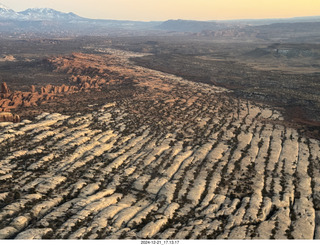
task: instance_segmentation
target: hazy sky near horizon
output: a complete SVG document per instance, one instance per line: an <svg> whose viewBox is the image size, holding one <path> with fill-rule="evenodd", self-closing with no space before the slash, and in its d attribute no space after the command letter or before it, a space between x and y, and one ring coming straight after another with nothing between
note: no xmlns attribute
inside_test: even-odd
<svg viewBox="0 0 320 245"><path fill-rule="evenodd" d="M21 11L30 8L39 7L41 8L46 7L55 9L64 12L73 12L83 17L106 19L139 20L147 21L152 20L184 19L201 20L243 19L272 18L282 18L304 16L311 16L320 15L320 0L89 0L0 0L1 3L16 11Z"/></svg>

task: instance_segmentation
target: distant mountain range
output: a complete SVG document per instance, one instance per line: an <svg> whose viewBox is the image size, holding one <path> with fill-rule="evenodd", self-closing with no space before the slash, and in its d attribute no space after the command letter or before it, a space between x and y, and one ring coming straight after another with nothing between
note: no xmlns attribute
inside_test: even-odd
<svg viewBox="0 0 320 245"><path fill-rule="evenodd" d="M73 13L64 13L48 8L30 8L26 10L18 13L19 18L21 18L27 20L56 20L54 21L61 20L66 21L75 20L79 20L83 19L83 18Z"/></svg>
<svg viewBox="0 0 320 245"><path fill-rule="evenodd" d="M182 20L170 20L162 22L156 21L147 22L139 21L131 21L109 20L83 18L71 12L65 13L49 8L30 8L24 11L17 12L7 7L0 3L0 34L14 33L15 35L28 33L52 35L108 35L113 32L139 35L147 31L152 33L159 32L172 32L197 33L201 36L232 36L236 37L240 35L250 35L259 36L260 30L265 31L271 31L275 27L278 31L276 32L281 34L281 30L283 27L287 33L291 27L293 32L295 28L295 23L298 23L300 29L308 28L307 29L313 28L320 29L316 26L320 23L320 16L291 18L287 19L271 19L249 20L206 21ZM313 24L309 26L309 22L318 23ZM283 25L288 23L292 23L292 25Z"/></svg>
<svg viewBox="0 0 320 245"><path fill-rule="evenodd" d="M183 20L169 20L160 24L160 25L156 27L161 30L171 31L184 32L200 32L206 30L219 30L224 29L229 26L231 25L227 23L212 22L214 21L208 22L210 21L203 21Z"/></svg>
<svg viewBox="0 0 320 245"><path fill-rule="evenodd" d="M10 20L31 21L50 20L61 21L80 20L85 18L83 18L73 13L65 13L48 8L30 8L24 11L18 12L13 11L15 10L10 9L4 5L0 3L0 20Z"/></svg>
<svg viewBox="0 0 320 245"><path fill-rule="evenodd" d="M290 24L299 23L303 23L320 22L320 16L313 16L309 17L297 17L293 18L273 19L260 19L226 20L199 21L191 20L169 20L162 23L156 28L169 31L188 32L194 32L211 31L215 31L227 29L237 27L237 28L241 27L241 28L245 27L254 26L262 26L274 24L281 24L292 23Z"/></svg>
<svg viewBox="0 0 320 245"><path fill-rule="evenodd" d="M13 10L0 3L0 32L5 33L23 33L21 34L32 33L37 34L68 35L72 34L79 35L105 35L113 31L120 30L127 30L131 31L144 30L148 30L162 23L160 22L152 22L130 21L110 20L92 19L81 17L71 12L69 13L65 13L49 8L30 8L24 11L16 12Z"/></svg>
<svg viewBox="0 0 320 245"><path fill-rule="evenodd" d="M220 23L228 23L246 25L257 26L262 25L266 25L278 23L292 23L311 22L320 22L320 16L308 16L307 17L303 17L283 18L263 19L247 19L231 20L227 20L217 21Z"/></svg>

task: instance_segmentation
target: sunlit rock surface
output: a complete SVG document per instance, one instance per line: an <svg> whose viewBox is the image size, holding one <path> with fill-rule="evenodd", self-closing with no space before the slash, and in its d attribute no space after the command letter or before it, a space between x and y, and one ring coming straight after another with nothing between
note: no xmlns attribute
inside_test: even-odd
<svg viewBox="0 0 320 245"><path fill-rule="evenodd" d="M234 99L225 90L184 80L177 77L135 66L126 60L130 55L115 51L113 55L121 57L121 66L114 68L120 70L125 66L130 75L139 80L136 86L146 87L144 94L106 104L96 111L71 115L51 114L45 113L30 121L25 120L19 123L0 123L0 239L125 239L273 239L307 239L320 238L319 218L320 202L320 184L319 141L300 136L296 130L288 127L284 124L280 113L270 108Z"/></svg>

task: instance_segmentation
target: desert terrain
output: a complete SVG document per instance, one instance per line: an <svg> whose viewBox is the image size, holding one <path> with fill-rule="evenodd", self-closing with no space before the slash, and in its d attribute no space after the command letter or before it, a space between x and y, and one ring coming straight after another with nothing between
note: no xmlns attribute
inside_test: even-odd
<svg viewBox="0 0 320 245"><path fill-rule="evenodd" d="M85 18L73 12L63 12L49 8L15 9L0 3L0 240L18 239L105 239L109 240L160 239L172 244L179 244L174 240L207 239L320 239L320 16L305 16L267 19L199 20L172 19L160 21L142 21Z"/></svg>
<svg viewBox="0 0 320 245"><path fill-rule="evenodd" d="M52 54L43 60L48 71L61 79L54 84L28 84L22 92L19 86L2 85L1 102L10 100L7 104L1 103L4 112L18 115L20 119L0 123L0 239L320 239L320 193L319 140L313 135L309 137L307 126L288 121L284 109L236 94L228 86L220 87L200 81L194 82L198 77L185 78L141 66L134 62L152 57L150 53L137 53L111 48L107 45L91 45L72 53Z"/></svg>

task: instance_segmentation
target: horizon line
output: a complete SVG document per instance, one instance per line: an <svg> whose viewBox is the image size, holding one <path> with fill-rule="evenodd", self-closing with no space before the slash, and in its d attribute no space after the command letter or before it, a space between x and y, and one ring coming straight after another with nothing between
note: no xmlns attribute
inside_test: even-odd
<svg viewBox="0 0 320 245"><path fill-rule="evenodd" d="M174 19L176 18L171 18L159 20L139 20L115 18L96 18L84 17L72 11L68 12L63 11L48 7L44 7L26 8L25 10L17 11L0 2L0 6L1 5L17 13L23 12L29 9L49 9L57 11L62 13L69 14L74 14L80 17L85 19L100 20L110 20L121 21L142 22L164 22L172 20L194 21L203 22L224 21L247 21L268 20L284 20L289 19L310 18L320 18L320 15L304 15L300 16L284 17L274 17L254 18L244 18L224 19L209 19L205 20L182 18L184 19L180 18Z"/></svg>

